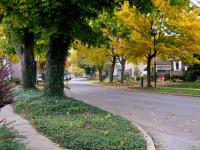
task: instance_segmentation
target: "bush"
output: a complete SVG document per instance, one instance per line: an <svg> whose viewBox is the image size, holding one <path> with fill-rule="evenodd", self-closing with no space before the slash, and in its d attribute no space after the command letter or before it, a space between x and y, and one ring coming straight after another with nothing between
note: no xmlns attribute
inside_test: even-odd
<svg viewBox="0 0 200 150"><path fill-rule="evenodd" d="M126 74L124 76L124 80L128 81L132 81L132 78Z"/></svg>
<svg viewBox="0 0 200 150"><path fill-rule="evenodd" d="M166 73L165 76L165 81L171 80L170 73Z"/></svg>
<svg viewBox="0 0 200 150"><path fill-rule="evenodd" d="M154 73L152 72L150 77L152 82L153 80L154 82L155 78ZM145 73L143 76L143 80L147 80L147 75ZM140 79L139 77L139 80L137 80L137 77L136 80L139 81Z"/></svg>
<svg viewBox="0 0 200 150"><path fill-rule="evenodd" d="M5 81L5 79L10 73L8 69L8 66L11 65L7 62L4 66L3 61L5 59L0 59L0 109L6 105L9 104L11 104L13 100L14 95L11 91L12 87L13 89L13 84L11 84Z"/></svg>
<svg viewBox="0 0 200 150"><path fill-rule="evenodd" d="M184 81L193 81L191 82L199 81L200 79L199 80L200 76L200 64L195 64L191 66L190 66L186 72L185 73L183 77Z"/></svg>
<svg viewBox="0 0 200 150"><path fill-rule="evenodd" d="M16 103L15 107L17 112L25 114L27 119L28 119L33 123L35 127L46 135L51 139L56 142L60 145L65 148L83 150L103 150L107 149L112 150L119 150L123 149L130 150L146 150L146 145L145 141L143 137L139 132L131 123L124 119L116 115L103 111L99 108L88 105L74 99L55 97L46 97L42 95L40 91L34 91L34 96L31 91L24 91L20 89L18 92L20 100ZM29 98L28 93L32 94ZM27 96L22 96L25 94Z"/></svg>
<svg viewBox="0 0 200 150"><path fill-rule="evenodd" d="M20 84L21 82L21 80L17 78L11 78L11 80L9 80L9 82L17 84Z"/></svg>
<svg viewBox="0 0 200 150"><path fill-rule="evenodd" d="M186 72L183 77L184 81L194 82L199 80L200 74L200 70L190 70Z"/></svg>

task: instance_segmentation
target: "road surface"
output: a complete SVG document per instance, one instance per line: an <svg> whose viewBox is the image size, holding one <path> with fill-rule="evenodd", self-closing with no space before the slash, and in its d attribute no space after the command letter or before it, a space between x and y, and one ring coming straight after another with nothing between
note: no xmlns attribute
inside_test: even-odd
<svg viewBox="0 0 200 150"><path fill-rule="evenodd" d="M147 93L139 92L133 92L108 88L103 87L90 84L86 80L82 79L74 79L69 82L70 91L73 96L78 99L85 102L101 108L108 111L119 114L124 117L142 126L144 130L150 134L154 140L159 145L161 150L200 150L200 99L194 98L175 96L164 95Z"/></svg>

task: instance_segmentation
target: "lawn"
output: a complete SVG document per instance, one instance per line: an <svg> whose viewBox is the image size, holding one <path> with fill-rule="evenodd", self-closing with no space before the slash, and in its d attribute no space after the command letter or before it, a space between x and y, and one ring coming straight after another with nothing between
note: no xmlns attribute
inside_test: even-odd
<svg viewBox="0 0 200 150"><path fill-rule="evenodd" d="M195 89L199 88L200 90L200 82L187 82L179 81L175 82L169 81L164 81L166 82L161 82L159 83L159 87L170 87L185 88L195 88Z"/></svg>
<svg viewBox="0 0 200 150"><path fill-rule="evenodd" d="M17 141L18 138L15 131L11 128L9 128L3 125L4 126L0 126L0 150L24 150L26 149L24 144L20 143L18 139Z"/></svg>
<svg viewBox="0 0 200 150"><path fill-rule="evenodd" d="M167 81L165 82L160 82L157 89L153 89L154 91L161 92L174 93L183 94L200 95L200 82L185 82L181 81L175 82Z"/></svg>
<svg viewBox="0 0 200 150"><path fill-rule="evenodd" d="M149 92L153 91L154 92L163 92L170 93L187 94L196 95L200 95L200 82L187 82L179 81L175 82L169 81L157 81L157 87L156 89L152 88L141 88L140 85L140 81L128 81L123 84L119 82L109 83L108 82L100 83L100 85L109 87L121 88L126 89L139 90ZM144 86L146 86L146 81L144 81ZM93 82L90 83L99 84L93 81ZM152 82L152 85L154 85L154 82Z"/></svg>
<svg viewBox="0 0 200 150"><path fill-rule="evenodd" d="M183 88L169 87L163 87L165 88L160 88L152 89L153 91L160 92L174 93L183 94L199 95L200 95L200 89L190 88Z"/></svg>
<svg viewBox="0 0 200 150"><path fill-rule="evenodd" d="M14 106L17 112L24 115L36 128L62 147L71 149L80 150L134 150L146 150L146 144L144 138L134 126L128 121L124 119L117 115L106 112L96 107L89 105L83 103L79 101L65 97L61 98L57 97L45 97L40 90L25 91L21 89L17 89L15 92L19 95L16 98L17 101Z"/></svg>
<svg viewBox="0 0 200 150"><path fill-rule="evenodd" d="M157 81L157 86L160 87L168 87L185 88L193 88L197 89L198 87L200 90L200 82L188 82L178 81L174 82L170 81ZM91 80L93 81L89 81L90 83L103 85L105 86L109 86L124 87L133 87L131 88L140 87L141 85L141 81L130 80L128 81L124 81L124 83L121 83L116 81L112 83L106 82L100 83L96 80ZM143 83L144 83L144 87L146 87L146 82L148 81L144 80ZM154 85L154 81L152 81L151 84Z"/></svg>

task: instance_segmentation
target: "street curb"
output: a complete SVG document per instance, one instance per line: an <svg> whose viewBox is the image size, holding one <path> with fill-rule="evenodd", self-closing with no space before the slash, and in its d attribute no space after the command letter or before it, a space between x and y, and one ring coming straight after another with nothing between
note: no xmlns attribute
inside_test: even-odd
<svg viewBox="0 0 200 150"><path fill-rule="evenodd" d="M153 140L149 134L140 126L137 124L136 124L133 122L132 124L138 128L143 135L147 145L147 149L145 150L156 150L156 148Z"/></svg>
<svg viewBox="0 0 200 150"><path fill-rule="evenodd" d="M141 89L127 89L131 91L133 90L138 91L142 93L149 93L156 94L165 95L169 95L173 96L174 94L174 96L187 97L200 98L200 95L188 94L179 93L165 92L154 91L152 90L144 91Z"/></svg>

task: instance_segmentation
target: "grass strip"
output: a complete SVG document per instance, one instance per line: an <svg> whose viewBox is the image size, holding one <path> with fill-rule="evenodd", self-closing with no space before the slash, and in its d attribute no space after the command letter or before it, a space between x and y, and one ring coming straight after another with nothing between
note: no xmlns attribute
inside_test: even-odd
<svg viewBox="0 0 200 150"><path fill-rule="evenodd" d="M15 104L15 110L19 113L23 114L36 128L62 147L71 149L80 150L146 150L146 144L144 138L140 132L128 121L124 119L117 115L110 113L104 111L98 108L81 102L74 99L70 99L66 97L47 97L43 95L41 91L25 91L21 89L17 89L15 92L19 95L16 98L17 102Z"/></svg>
<svg viewBox="0 0 200 150"><path fill-rule="evenodd" d="M153 89L153 91L162 92L173 93L184 94L199 95L200 95L200 89L185 88L176 88L170 87L166 87L164 88L159 88Z"/></svg>

